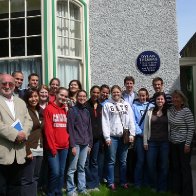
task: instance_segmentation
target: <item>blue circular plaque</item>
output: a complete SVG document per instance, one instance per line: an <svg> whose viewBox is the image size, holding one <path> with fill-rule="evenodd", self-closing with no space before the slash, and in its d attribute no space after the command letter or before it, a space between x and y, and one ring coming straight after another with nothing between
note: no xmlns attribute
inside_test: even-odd
<svg viewBox="0 0 196 196"><path fill-rule="evenodd" d="M146 75L150 75L153 74L159 70L160 66L160 59L159 55L152 51L145 51L141 53L137 58L137 65L136 65L139 71L144 74Z"/></svg>

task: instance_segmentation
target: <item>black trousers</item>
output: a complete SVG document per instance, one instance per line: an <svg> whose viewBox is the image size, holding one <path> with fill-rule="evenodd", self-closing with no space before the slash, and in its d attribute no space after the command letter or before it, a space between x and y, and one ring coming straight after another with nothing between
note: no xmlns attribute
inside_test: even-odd
<svg viewBox="0 0 196 196"><path fill-rule="evenodd" d="M172 169L171 167L172 175L172 190L173 192L183 196L192 196L193 194L193 190L192 175L190 161L191 163L191 152L185 154L184 151L184 147L185 143L183 142L181 143L175 144L171 143L171 163Z"/></svg>
<svg viewBox="0 0 196 196"><path fill-rule="evenodd" d="M20 196L21 194L21 182L22 166L24 165L17 164L16 160L15 162L10 165L0 165L0 196Z"/></svg>
<svg viewBox="0 0 196 196"><path fill-rule="evenodd" d="M136 155L135 150L136 149L132 148L128 150L127 159L127 178L128 182L131 182L129 183L134 184L134 176L136 161Z"/></svg>
<svg viewBox="0 0 196 196"><path fill-rule="evenodd" d="M29 160L27 159L25 164L23 166L21 182L22 186L21 189L21 196L36 196L37 194L37 187L40 174L41 165L42 163L43 157L40 156L36 157L37 156L33 157L33 160Z"/></svg>

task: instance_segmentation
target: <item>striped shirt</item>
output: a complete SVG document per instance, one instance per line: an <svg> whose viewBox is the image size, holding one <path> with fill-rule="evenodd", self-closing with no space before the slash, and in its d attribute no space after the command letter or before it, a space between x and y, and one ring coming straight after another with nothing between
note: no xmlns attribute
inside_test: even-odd
<svg viewBox="0 0 196 196"><path fill-rule="evenodd" d="M189 108L185 107L178 111L174 107L173 105L169 110L169 117L170 133L170 141L173 143L178 143L185 142L185 144L190 146L193 136L195 129L195 127L193 115Z"/></svg>

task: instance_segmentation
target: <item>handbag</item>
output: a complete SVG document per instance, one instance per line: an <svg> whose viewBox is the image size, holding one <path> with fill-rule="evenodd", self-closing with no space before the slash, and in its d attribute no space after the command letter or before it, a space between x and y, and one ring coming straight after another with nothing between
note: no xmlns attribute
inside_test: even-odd
<svg viewBox="0 0 196 196"><path fill-rule="evenodd" d="M123 134L122 139L124 144L129 144L129 138L130 134L129 129L125 128L124 127L122 122L122 118L121 117L120 112L117 106L116 107L116 108L118 112L121 122L123 129Z"/></svg>
<svg viewBox="0 0 196 196"><path fill-rule="evenodd" d="M129 129L127 129L123 128L123 143L125 144L129 144L129 138L130 134Z"/></svg>

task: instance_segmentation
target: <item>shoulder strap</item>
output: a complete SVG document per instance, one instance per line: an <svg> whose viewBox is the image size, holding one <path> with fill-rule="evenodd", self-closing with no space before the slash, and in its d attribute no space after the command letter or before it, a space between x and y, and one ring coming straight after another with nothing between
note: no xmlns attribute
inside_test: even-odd
<svg viewBox="0 0 196 196"><path fill-rule="evenodd" d="M146 107L144 114L142 116L138 125L139 125L140 127L143 122L146 114L148 110L148 108L150 104L150 102L149 102Z"/></svg>

